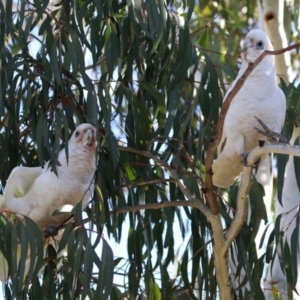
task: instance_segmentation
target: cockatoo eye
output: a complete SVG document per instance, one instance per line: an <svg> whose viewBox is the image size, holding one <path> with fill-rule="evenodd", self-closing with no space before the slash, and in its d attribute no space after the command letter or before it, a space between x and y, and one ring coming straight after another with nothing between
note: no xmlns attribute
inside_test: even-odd
<svg viewBox="0 0 300 300"><path fill-rule="evenodd" d="M264 45L263 41L258 41L256 44L256 49L259 50L263 50L264 49Z"/></svg>
<svg viewBox="0 0 300 300"><path fill-rule="evenodd" d="M75 136L75 138L79 137L80 133L79 131L76 131Z"/></svg>

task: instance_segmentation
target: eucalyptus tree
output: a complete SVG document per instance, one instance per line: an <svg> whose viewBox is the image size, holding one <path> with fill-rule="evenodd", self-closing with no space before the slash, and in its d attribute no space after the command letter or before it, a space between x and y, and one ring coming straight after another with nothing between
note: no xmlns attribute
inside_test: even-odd
<svg viewBox="0 0 300 300"><path fill-rule="evenodd" d="M290 287L295 286L297 254L283 238L278 221L271 236L264 234L261 239L267 244L267 251L258 258L255 240L261 221L268 222L262 185L254 179L248 195L252 212L249 220L241 219L242 225L233 241L236 257L235 278L245 274L245 280L234 286L223 280L232 271L227 264L227 256L222 258L221 268L215 264L218 246L223 241L225 230L233 223L239 188L237 183L227 189L213 190L215 208L208 199L206 160L211 142L215 135L224 93L236 75L240 64L239 52L241 40L250 29L258 25L256 4L249 1L198 1L153 0L49 1L45 0L19 1L8 0L0 3L0 80L0 178L3 188L12 169L16 166L44 166L48 160L53 170L59 166L58 155L78 123L92 123L98 130L98 156L95 191L83 215L80 203L72 209L73 219L57 228L62 232L58 243L55 235L43 235L31 219L15 217L2 211L0 222L0 249L8 262L10 279L3 285L3 292L7 298L23 298L72 299L76 298L109 299L216 299L219 294L248 299L263 296L261 281L264 277L264 267L279 250L285 263L283 269ZM299 90L296 84L289 85L282 80L281 84L288 98L288 115L283 134L289 139L299 114ZM283 188L285 157L279 159L272 197ZM297 25L297 4L295 0L295 10L289 13L293 18L294 38ZM25 275L25 260L30 248L31 263ZM225 275L222 280L216 279L216 272ZM223 226L215 230L214 219ZM22 250L18 255L15 250L19 244ZM298 245L297 231L293 245ZM295 50L293 58L297 57L299 50ZM123 247L121 256L118 247ZM247 284L252 288L242 289Z"/></svg>

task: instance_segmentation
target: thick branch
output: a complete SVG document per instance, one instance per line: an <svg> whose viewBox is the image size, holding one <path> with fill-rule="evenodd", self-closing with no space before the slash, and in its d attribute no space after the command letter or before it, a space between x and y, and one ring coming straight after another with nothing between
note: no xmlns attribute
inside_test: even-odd
<svg viewBox="0 0 300 300"><path fill-rule="evenodd" d="M284 48L284 47L288 46L290 39L290 30L285 30L284 25L285 21L291 22L291 20L287 21L290 17L291 12L287 9L285 9L285 1L264 0L260 3L262 11L260 17L264 19L263 25L273 46L275 50ZM275 64L276 72L279 77L283 78L287 85L292 74L291 65L291 61L289 53L286 52L282 55L276 56L275 60Z"/></svg>
<svg viewBox="0 0 300 300"><path fill-rule="evenodd" d="M300 148L299 146L295 146L288 144L279 143L277 144L268 144L261 147L258 146L251 151L247 157L247 161L248 165L254 165L256 161L257 161L259 157L265 154L271 153L282 154L290 155L299 157L300 155Z"/></svg>
<svg viewBox="0 0 300 300"><path fill-rule="evenodd" d="M236 237L240 230L244 222L246 217L247 203L247 196L249 191L251 179L252 171L252 167L244 167L243 169L241 181L238 194L237 205L236 213L232 223L225 235L225 251L227 251L230 246L232 242ZM300 157L300 147L287 144L277 143L279 144L269 144L262 147L258 146L251 151L247 157L247 161L248 165L253 166L262 155L272 153L291 155Z"/></svg>
<svg viewBox="0 0 300 300"><path fill-rule="evenodd" d="M220 216L218 215L212 215L209 219L212 229L213 233L214 245L214 267L215 265L217 283L220 291L220 299L224 299L228 300L232 299L232 285L230 284L230 280L228 266L227 262L228 260L227 253L226 249L224 245L224 240L223 229Z"/></svg>
<svg viewBox="0 0 300 300"><path fill-rule="evenodd" d="M236 237L240 231L241 227L242 227L246 217L248 204L248 194L251 184L252 167L244 167L242 173L241 181L240 184L237 197L237 203L236 212L233 220L228 230L225 235L224 251L227 251L231 245L231 244Z"/></svg>
<svg viewBox="0 0 300 300"><path fill-rule="evenodd" d="M219 216L213 216L210 218L213 230L215 243L214 247L215 255L216 255L215 264L217 280L220 290L220 294L227 299L231 299L231 296L227 296L229 292L225 285L228 279L227 255L227 251L238 234L246 219L248 203L248 199L247 199L251 183L252 167L262 155L270 153L287 154L287 155L300 156L300 147L287 144L271 144L260 147L258 146L250 152L247 158L247 162L250 167L244 167L237 198L237 207L235 216L228 230L225 234L225 240L220 234L220 226L218 222ZM223 244L219 242L223 240Z"/></svg>

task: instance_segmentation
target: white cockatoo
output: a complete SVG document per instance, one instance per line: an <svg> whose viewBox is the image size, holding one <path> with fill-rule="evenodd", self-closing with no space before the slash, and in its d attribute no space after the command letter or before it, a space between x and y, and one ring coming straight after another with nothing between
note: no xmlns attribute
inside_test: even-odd
<svg viewBox="0 0 300 300"><path fill-rule="evenodd" d="M225 118L221 140L218 149L218 156L212 165L213 179L213 185L221 187L226 187L230 186L241 172L243 167L241 163L243 155L258 145L259 140L267 141L267 137L257 132L255 128L262 129L258 121L255 117L259 118L270 130L280 134L284 122L286 109L286 101L284 93L278 86L276 82L275 63L275 59L273 55L267 55L254 69L245 81L243 86L234 98L231 103ZM262 30L252 30L247 34L242 47L242 65L237 77L228 90L224 98L225 99L238 80L244 73L247 68L249 63L253 63L265 50L273 50L272 45L267 35Z"/></svg>
<svg viewBox="0 0 300 300"><path fill-rule="evenodd" d="M66 158L65 148L61 150L58 157L59 164L56 168L57 176L51 169L48 162L44 168L38 167L31 168L27 167L17 167L13 169L7 181L3 195L0 200L1 208L5 212L11 212L29 217L36 223L41 230L50 225L57 227L69 218L70 213L52 215L54 211L65 205L76 206L82 199L82 209L86 207L94 189L94 176L96 169L96 128L90 124L81 124L76 129L72 135L68 143L68 162ZM7 265L3 257L0 257L0 280L4 281L7 280Z"/></svg>

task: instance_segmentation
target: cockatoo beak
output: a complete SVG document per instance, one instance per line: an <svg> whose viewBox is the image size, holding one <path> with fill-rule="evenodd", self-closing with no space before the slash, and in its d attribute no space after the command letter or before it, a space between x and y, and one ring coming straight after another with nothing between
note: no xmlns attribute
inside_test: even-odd
<svg viewBox="0 0 300 300"><path fill-rule="evenodd" d="M252 43L251 39L247 38L248 39L245 39L243 44L242 47L242 52L246 52L248 48L249 48L253 47L253 43Z"/></svg>
<svg viewBox="0 0 300 300"><path fill-rule="evenodd" d="M85 139L87 144L90 145L93 143L93 131L90 129L88 129L85 134Z"/></svg>

